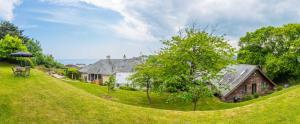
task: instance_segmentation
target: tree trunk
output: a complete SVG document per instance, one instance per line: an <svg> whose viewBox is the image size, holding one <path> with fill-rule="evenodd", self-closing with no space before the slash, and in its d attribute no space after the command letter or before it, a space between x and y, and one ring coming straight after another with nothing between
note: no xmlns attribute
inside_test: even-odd
<svg viewBox="0 0 300 124"><path fill-rule="evenodd" d="M107 86L108 90L107 88L109 94L110 92L110 86L108 82Z"/></svg>
<svg viewBox="0 0 300 124"><path fill-rule="evenodd" d="M198 99L194 99L193 102L193 110L196 111L197 107L197 103Z"/></svg>
<svg viewBox="0 0 300 124"><path fill-rule="evenodd" d="M150 92L149 94L150 90L150 85L148 81L146 85L148 86L146 86L147 90L147 95L148 103L151 104Z"/></svg>
<svg viewBox="0 0 300 124"><path fill-rule="evenodd" d="M72 74L72 79L74 79L73 72Z"/></svg>

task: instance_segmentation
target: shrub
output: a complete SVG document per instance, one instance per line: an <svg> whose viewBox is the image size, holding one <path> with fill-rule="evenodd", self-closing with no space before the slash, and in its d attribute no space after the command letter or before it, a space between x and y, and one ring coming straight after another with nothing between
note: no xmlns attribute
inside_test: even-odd
<svg viewBox="0 0 300 124"><path fill-rule="evenodd" d="M65 69L61 69L55 68L53 69L56 74L63 75L67 75L66 70Z"/></svg>
<svg viewBox="0 0 300 124"><path fill-rule="evenodd" d="M253 96L254 98L258 98L260 95L258 93L254 93Z"/></svg>
<svg viewBox="0 0 300 124"><path fill-rule="evenodd" d="M283 86L277 86L276 89L277 91L281 91L283 88Z"/></svg>
<svg viewBox="0 0 300 124"><path fill-rule="evenodd" d="M137 91L137 89L133 88L134 87L124 86L120 86L119 89L133 91Z"/></svg>
<svg viewBox="0 0 300 124"><path fill-rule="evenodd" d="M66 72L66 74L69 78L74 79L79 79L80 74L77 68L68 68Z"/></svg>
<svg viewBox="0 0 300 124"><path fill-rule="evenodd" d="M254 98L253 95L245 95L243 98L243 100L250 100Z"/></svg>
<svg viewBox="0 0 300 124"><path fill-rule="evenodd" d="M292 85L296 85L300 83L300 81L295 79L291 79L287 82L290 82L288 84Z"/></svg>

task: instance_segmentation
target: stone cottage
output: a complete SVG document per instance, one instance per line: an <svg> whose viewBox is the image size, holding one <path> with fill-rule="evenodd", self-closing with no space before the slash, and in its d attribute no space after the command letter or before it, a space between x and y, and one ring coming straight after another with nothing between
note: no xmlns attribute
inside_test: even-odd
<svg viewBox="0 0 300 124"><path fill-rule="evenodd" d="M124 55L123 59L111 59L108 55L106 59L102 59L93 64L86 66L79 70L79 71L81 74L81 79L85 81L86 82L90 82L98 84L104 84L109 78L112 75L116 76L116 86L121 86L130 83L128 80L126 80L134 71L135 66L143 62L144 57L135 57L128 59L127 59L125 55Z"/></svg>
<svg viewBox="0 0 300 124"><path fill-rule="evenodd" d="M272 91L276 85L273 81L268 78L258 67L254 65L240 64L238 65L234 65L230 66L225 69L224 69L219 73L223 73L224 75L220 80L216 80L212 81L212 84L219 90L219 94L218 94L223 101L231 102L235 102L241 100L247 95L255 94L264 95Z"/></svg>

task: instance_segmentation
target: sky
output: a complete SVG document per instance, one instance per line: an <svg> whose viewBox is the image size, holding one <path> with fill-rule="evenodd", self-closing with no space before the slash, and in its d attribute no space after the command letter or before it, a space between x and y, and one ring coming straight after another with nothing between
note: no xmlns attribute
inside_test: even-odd
<svg viewBox="0 0 300 124"><path fill-rule="evenodd" d="M225 34L227 40L233 47L238 48L238 41L240 37L251 31L264 26L278 26L289 23L300 23L300 0L0 0L0 20L6 20L15 24L24 30L24 34L41 42L43 49L46 54L51 54L58 59L97 59L104 58L109 55L113 58L121 58L124 54L128 57L138 56L142 54L155 54L162 46L161 41L166 40L177 34L179 30L189 25L196 24L200 28L208 27L215 30L217 35Z"/></svg>

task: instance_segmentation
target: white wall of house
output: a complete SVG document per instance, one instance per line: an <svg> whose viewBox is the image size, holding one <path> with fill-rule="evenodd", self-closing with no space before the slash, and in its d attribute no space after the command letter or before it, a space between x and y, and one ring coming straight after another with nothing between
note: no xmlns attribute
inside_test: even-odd
<svg viewBox="0 0 300 124"><path fill-rule="evenodd" d="M116 85L117 87L122 86L130 85L131 83L132 82L127 79L134 73L126 72L118 72L120 73L116 73Z"/></svg>

